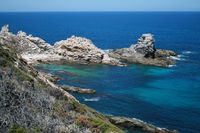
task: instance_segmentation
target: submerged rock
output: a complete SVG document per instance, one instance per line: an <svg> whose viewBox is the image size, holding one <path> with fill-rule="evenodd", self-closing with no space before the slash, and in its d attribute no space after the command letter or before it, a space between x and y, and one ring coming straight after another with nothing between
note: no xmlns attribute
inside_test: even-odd
<svg viewBox="0 0 200 133"><path fill-rule="evenodd" d="M63 90L71 92L80 93L88 94L92 94L96 93L96 91L91 89L80 88L71 86L63 85L58 86L61 87Z"/></svg>

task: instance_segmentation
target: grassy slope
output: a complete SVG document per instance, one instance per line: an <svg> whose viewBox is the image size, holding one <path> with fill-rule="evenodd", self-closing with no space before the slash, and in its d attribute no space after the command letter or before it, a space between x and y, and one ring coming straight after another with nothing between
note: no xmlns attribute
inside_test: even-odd
<svg viewBox="0 0 200 133"><path fill-rule="evenodd" d="M49 88L49 85L37 78L37 71L30 66L27 65L25 61L16 55L13 49L7 48L0 43L0 70L7 74L11 69L12 73L10 77L11 82L13 80L14 84L21 84L23 88L27 83L32 87L25 87L30 94L34 93L33 95L37 94L39 97L43 97L47 98L43 101L52 101L48 105L50 107L44 107L46 114L44 114L40 111L43 111L43 107L39 105L35 102L28 102L28 100L25 100L25 104L23 103L31 114L32 112L29 110L33 110L39 115L47 115L52 119L58 120L58 121L66 126L70 124L74 124L79 128L84 132L84 130L88 129L92 132L100 132L107 133L111 132L120 133L124 132L114 125L109 122L103 115L90 108L75 101L75 100L64 97L63 94L54 88ZM44 125L33 124L33 126L29 126L26 124L21 124L20 118L19 121L12 121L12 123L8 120L7 124L7 128L4 127L4 129L11 133L16 133L37 132L43 132L48 131ZM35 97L31 97L33 101L39 100ZM0 125L3 123L2 120L4 118L0 118ZM34 107L29 108L29 104ZM33 121L37 121L36 117ZM22 91L17 93L22 94ZM52 131L56 132L53 128ZM20 89L17 86L16 89ZM33 93L31 89L34 89ZM52 96L54 100L51 100ZM8 106L4 108L9 108ZM0 133L3 129L1 130L0 128ZM8 77L9 79L9 76L5 76Z"/></svg>

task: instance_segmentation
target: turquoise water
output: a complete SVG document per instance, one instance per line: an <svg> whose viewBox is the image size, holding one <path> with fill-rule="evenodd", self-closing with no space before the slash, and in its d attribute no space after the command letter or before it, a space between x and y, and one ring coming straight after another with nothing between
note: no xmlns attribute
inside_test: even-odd
<svg viewBox="0 0 200 133"><path fill-rule="evenodd" d="M98 65L86 66L88 65L58 64L41 65L36 68L48 71L63 78L58 84L64 84L93 89L97 90L97 94L92 95L74 94L80 101L103 113L137 118L161 127L172 129L176 129L184 133L200 133L200 42L200 12L56 12L51 12L41 13L0 13L0 25L9 24L12 32L16 33L17 31L22 30L28 33L42 38L53 45L57 41L65 39L70 36L75 35L89 38L100 48L105 49L127 47L136 42L139 37L144 33L151 33L155 35L156 41L156 48L169 49L181 54L181 58L174 67L168 68L163 68L139 65L131 65L127 67L121 67L102 65Z"/></svg>
<svg viewBox="0 0 200 133"><path fill-rule="evenodd" d="M182 61L178 61L176 66L169 68L164 68L139 65L131 65L127 67L121 67L102 65L93 65L89 66L85 65L59 64L42 64L36 67L37 69L48 71L63 78L58 84L64 84L87 88L95 89L98 93L94 94L72 94L78 98L81 102L90 106L103 113L137 118L156 125L162 127L179 130L186 133L196 133L199 131L200 109L200 89L199 74L199 69L189 69L188 66L190 62L190 55Z"/></svg>

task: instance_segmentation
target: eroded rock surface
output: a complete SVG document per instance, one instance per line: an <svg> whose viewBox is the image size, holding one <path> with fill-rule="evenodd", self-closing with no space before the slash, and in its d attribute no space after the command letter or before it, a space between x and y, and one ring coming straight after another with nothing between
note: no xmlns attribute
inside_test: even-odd
<svg viewBox="0 0 200 133"><path fill-rule="evenodd" d="M42 39L37 37L33 37L32 35L27 35L25 32L19 31L17 35L10 33L8 25L2 27L2 29L0 33L0 40L1 42L6 44L9 46L14 47L19 54L30 64L32 64L38 62L72 62L85 64L96 63L100 63L112 65L122 65L118 60L111 57L106 53L102 50L96 47L91 40L85 38L73 36L70 38L55 43L55 45L53 46L47 43Z"/></svg>
<svg viewBox="0 0 200 133"><path fill-rule="evenodd" d="M112 50L109 51L109 56L121 60L119 61L130 63L135 63L147 65L160 66L168 67L170 65L175 64L175 61L171 59L170 60L170 56L177 56L177 54L175 52L166 50L157 50L154 45L155 40L153 35L151 34L143 34L142 37L139 38L137 43L136 45L132 45L128 48L124 48Z"/></svg>
<svg viewBox="0 0 200 133"><path fill-rule="evenodd" d="M73 36L72 37L67 39L68 40L63 40L55 43L54 47L58 54L63 56L67 58L69 59L67 60L73 61L75 62L80 61L84 63L89 63L87 62L96 63L110 64L117 65L121 63L119 61L108 56L109 55L102 50L96 47L91 40L85 38Z"/></svg>
<svg viewBox="0 0 200 133"><path fill-rule="evenodd" d="M85 64L98 63L121 66L126 65L123 63L137 63L147 65L162 66L166 67L175 63L176 62L167 57L174 56L178 55L172 51L162 50L156 50L154 44L155 40L153 34L143 34L141 38L139 38L136 45L132 45L128 48L124 48L113 50L109 50L109 52L105 52L103 49L97 48L91 40L81 37L73 36L65 40L60 40L62 41L56 42L53 46L46 42L42 39L37 37L33 37L32 35L27 35L25 32L19 31L17 35L10 33L8 25L4 25L0 33L0 42L6 44L11 47L14 47L19 54L30 64L41 62L63 62L76 63Z"/></svg>

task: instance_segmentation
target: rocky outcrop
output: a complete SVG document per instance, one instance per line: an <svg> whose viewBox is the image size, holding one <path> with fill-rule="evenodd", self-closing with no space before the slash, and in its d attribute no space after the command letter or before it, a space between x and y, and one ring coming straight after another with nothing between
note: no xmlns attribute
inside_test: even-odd
<svg viewBox="0 0 200 133"><path fill-rule="evenodd" d="M154 54L156 50L154 47L154 42L155 42L154 38L152 34L143 34L141 38L138 39L138 43L135 45L131 45L130 49L134 50L136 52L134 53L141 54L142 57L154 57Z"/></svg>
<svg viewBox="0 0 200 133"><path fill-rule="evenodd" d="M171 56L177 56L177 54L172 51L164 50L159 50L155 49L154 43L155 41L154 36L151 34L143 34L142 37L139 38L137 43L136 45L132 45L128 48L126 48L111 50L109 52L109 56L121 60L119 61L130 63L135 63L147 65L160 66L168 67L170 65L175 64L175 61L169 58Z"/></svg>
<svg viewBox="0 0 200 133"><path fill-rule="evenodd" d="M62 80L62 78L52 74L45 71L38 71L43 75L44 75L45 78L54 83L58 82L58 81Z"/></svg>
<svg viewBox="0 0 200 133"><path fill-rule="evenodd" d="M163 128L159 128L153 125L149 124L137 119L133 119L124 117L111 116L107 116L107 117L111 123L112 123L119 126L119 127L126 128L132 130L139 130L144 132L153 133L179 133L178 131L174 130L170 130Z"/></svg>
<svg viewBox="0 0 200 133"><path fill-rule="evenodd" d="M92 94L96 93L96 90L88 89L84 88L80 88L71 86L63 85L59 85L59 87L60 87L64 90L70 92L80 93L87 94Z"/></svg>
<svg viewBox="0 0 200 133"><path fill-rule="evenodd" d="M154 44L155 40L153 34L143 34L141 38L139 38L136 45L132 45L128 48L124 48L112 50L109 50L109 52L105 52L105 51L96 47L91 40L85 38L73 36L70 38L56 42L53 46L47 43L43 39L36 37L31 36L33 35L27 35L25 32L19 31L17 35L12 34L9 30L8 25L2 27L0 34L0 41L8 45L12 45L21 56L30 64L41 62L62 62L77 63L84 64L99 63L113 65L123 66L127 63L137 63L147 65L162 66L166 67L176 63L168 57L178 55L172 51L162 50L156 50Z"/></svg>
<svg viewBox="0 0 200 133"><path fill-rule="evenodd" d="M6 25L2 27L1 32L1 33L5 33L9 32L9 25Z"/></svg>
<svg viewBox="0 0 200 133"><path fill-rule="evenodd" d="M40 53L47 51L52 53L53 52L52 49L53 51L52 47L53 48L50 44L46 43L43 39L36 37L31 36L33 35L28 35L24 32L23 31L19 31L17 34L17 36L22 38L23 39L24 38L30 41L30 42L34 43L32 44L30 43L29 42L30 46L34 46L32 45L34 44L38 47L40 48L40 51L37 52L42 52Z"/></svg>
<svg viewBox="0 0 200 133"><path fill-rule="evenodd" d="M67 39L68 40L63 40L55 43L54 47L56 52L60 55L65 56L63 57L69 58L67 59L74 62L91 63L97 63L110 64L117 65L121 63L119 61L108 56L109 55L102 50L96 47L91 40L85 38L73 36L72 37Z"/></svg>
<svg viewBox="0 0 200 133"><path fill-rule="evenodd" d="M0 41L5 44L6 44L11 47L14 47L19 54L30 64L36 63L39 62L62 62L79 63L83 64L100 63L112 65L122 65L118 60L108 56L109 55L94 45L91 40L85 38L73 36L69 39L60 41L55 43L55 45L53 46L47 43L42 39L37 37L33 37L32 35L27 35L25 32L19 31L17 35L10 33L7 25L3 27L0 33Z"/></svg>

